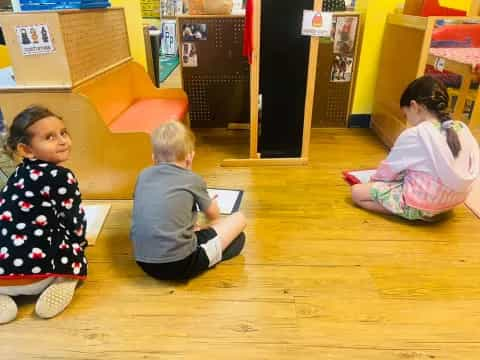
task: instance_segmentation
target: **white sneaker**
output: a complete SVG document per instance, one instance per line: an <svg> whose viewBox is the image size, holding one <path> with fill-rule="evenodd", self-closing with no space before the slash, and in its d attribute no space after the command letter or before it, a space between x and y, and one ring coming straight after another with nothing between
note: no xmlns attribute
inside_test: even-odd
<svg viewBox="0 0 480 360"><path fill-rule="evenodd" d="M35 311L38 316L45 319L54 317L63 311L70 303L73 297L78 280L58 278L50 286L45 289L36 302Z"/></svg>
<svg viewBox="0 0 480 360"><path fill-rule="evenodd" d="M4 295L0 295L0 324L5 324L9 322L10 322L16 318L18 310L17 306L15 302L10 296Z"/></svg>

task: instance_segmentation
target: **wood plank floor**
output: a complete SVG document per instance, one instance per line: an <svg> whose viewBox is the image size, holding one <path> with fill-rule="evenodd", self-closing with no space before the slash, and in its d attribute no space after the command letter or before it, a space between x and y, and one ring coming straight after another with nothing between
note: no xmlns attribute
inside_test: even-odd
<svg viewBox="0 0 480 360"><path fill-rule="evenodd" d="M32 316L34 298L21 298L18 320L0 328L0 359L358 359L479 359L480 354L480 222L463 206L442 223L413 225L399 219L370 214L352 206L348 188L339 175L343 169L373 167L385 156L386 150L369 130L313 130L310 165L303 167L221 168L218 163L225 158L247 156L246 134L240 132L204 131L198 135L197 157L193 167L212 185L246 189L242 207L248 218L247 244L243 255L186 284L165 283L148 278L134 265L129 237L131 201L115 201L96 246L88 250L90 265L89 279L78 289L72 305L57 318L46 321Z"/></svg>

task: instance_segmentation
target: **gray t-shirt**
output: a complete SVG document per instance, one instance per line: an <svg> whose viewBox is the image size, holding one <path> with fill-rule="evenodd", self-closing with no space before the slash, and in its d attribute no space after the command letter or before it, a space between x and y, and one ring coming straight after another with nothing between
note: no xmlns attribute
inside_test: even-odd
<svg viewBox="0 0 480 360"><path fill-rule="evenodd" d="M211 203L205 183L201 177L189 170L169 163L163 163L144 169L138 178L135 191L131 233L130 237L133 242L136 260L148 263L167 263L182 260L194 252L197 246L197 240L193 230L196 220L196 204L202 212L207 210Z"/></svg>

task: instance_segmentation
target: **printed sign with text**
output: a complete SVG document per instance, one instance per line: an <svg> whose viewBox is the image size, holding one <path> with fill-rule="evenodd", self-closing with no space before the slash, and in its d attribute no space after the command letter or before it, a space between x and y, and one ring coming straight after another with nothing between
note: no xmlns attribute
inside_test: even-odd
<svg viewBox="0 0 480 360"><path fill-rule="evenodd" d="M53 45L50 33L46 24L41 25L17 26L16 31L19 43L22 50L22 54L25 56L43 54L53 53L55 49Z"/></svg>

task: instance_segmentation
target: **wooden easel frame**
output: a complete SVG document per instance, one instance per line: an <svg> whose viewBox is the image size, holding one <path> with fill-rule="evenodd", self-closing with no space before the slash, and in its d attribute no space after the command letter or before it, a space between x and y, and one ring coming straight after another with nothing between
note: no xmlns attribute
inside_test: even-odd
<svg viewBox="0 0 480 360"><path fill-rule="evenodd" d="M467 16L480 16L480 0L472 0L471 7L470 5L470 10L468 11Z"/></svg>
<svg viewBox="0 0 480 360"><path fill-rule="evenodd" d="M253 44L252 63L250 68L250 143L249 158L243 159L224 159L220 165L232 167L257 166L304 165L308 164L308 158L310 143L313 103L315 87L316 72L319 44L319 37L311 37L307 83L305 105L304 121L301 156L298 158L261 158L257 151L258 147L258 111L259 109L258 102L260 71L260 56L261 0L254 0L253 39ZM321 11L324 0L314 0L314 11Z"/></svg>
<svg viewBox="0 0 480 360"><path fill-rule="evenodd" d="M145 46L146 57L147 67L147 72L152 80L153 83L157 83L156 82L154 71L154 65L153 60L151 43L149 31L149 26L144 24L143 29L144 38ZM155 85L158 87L158 84Z"/></svg>

